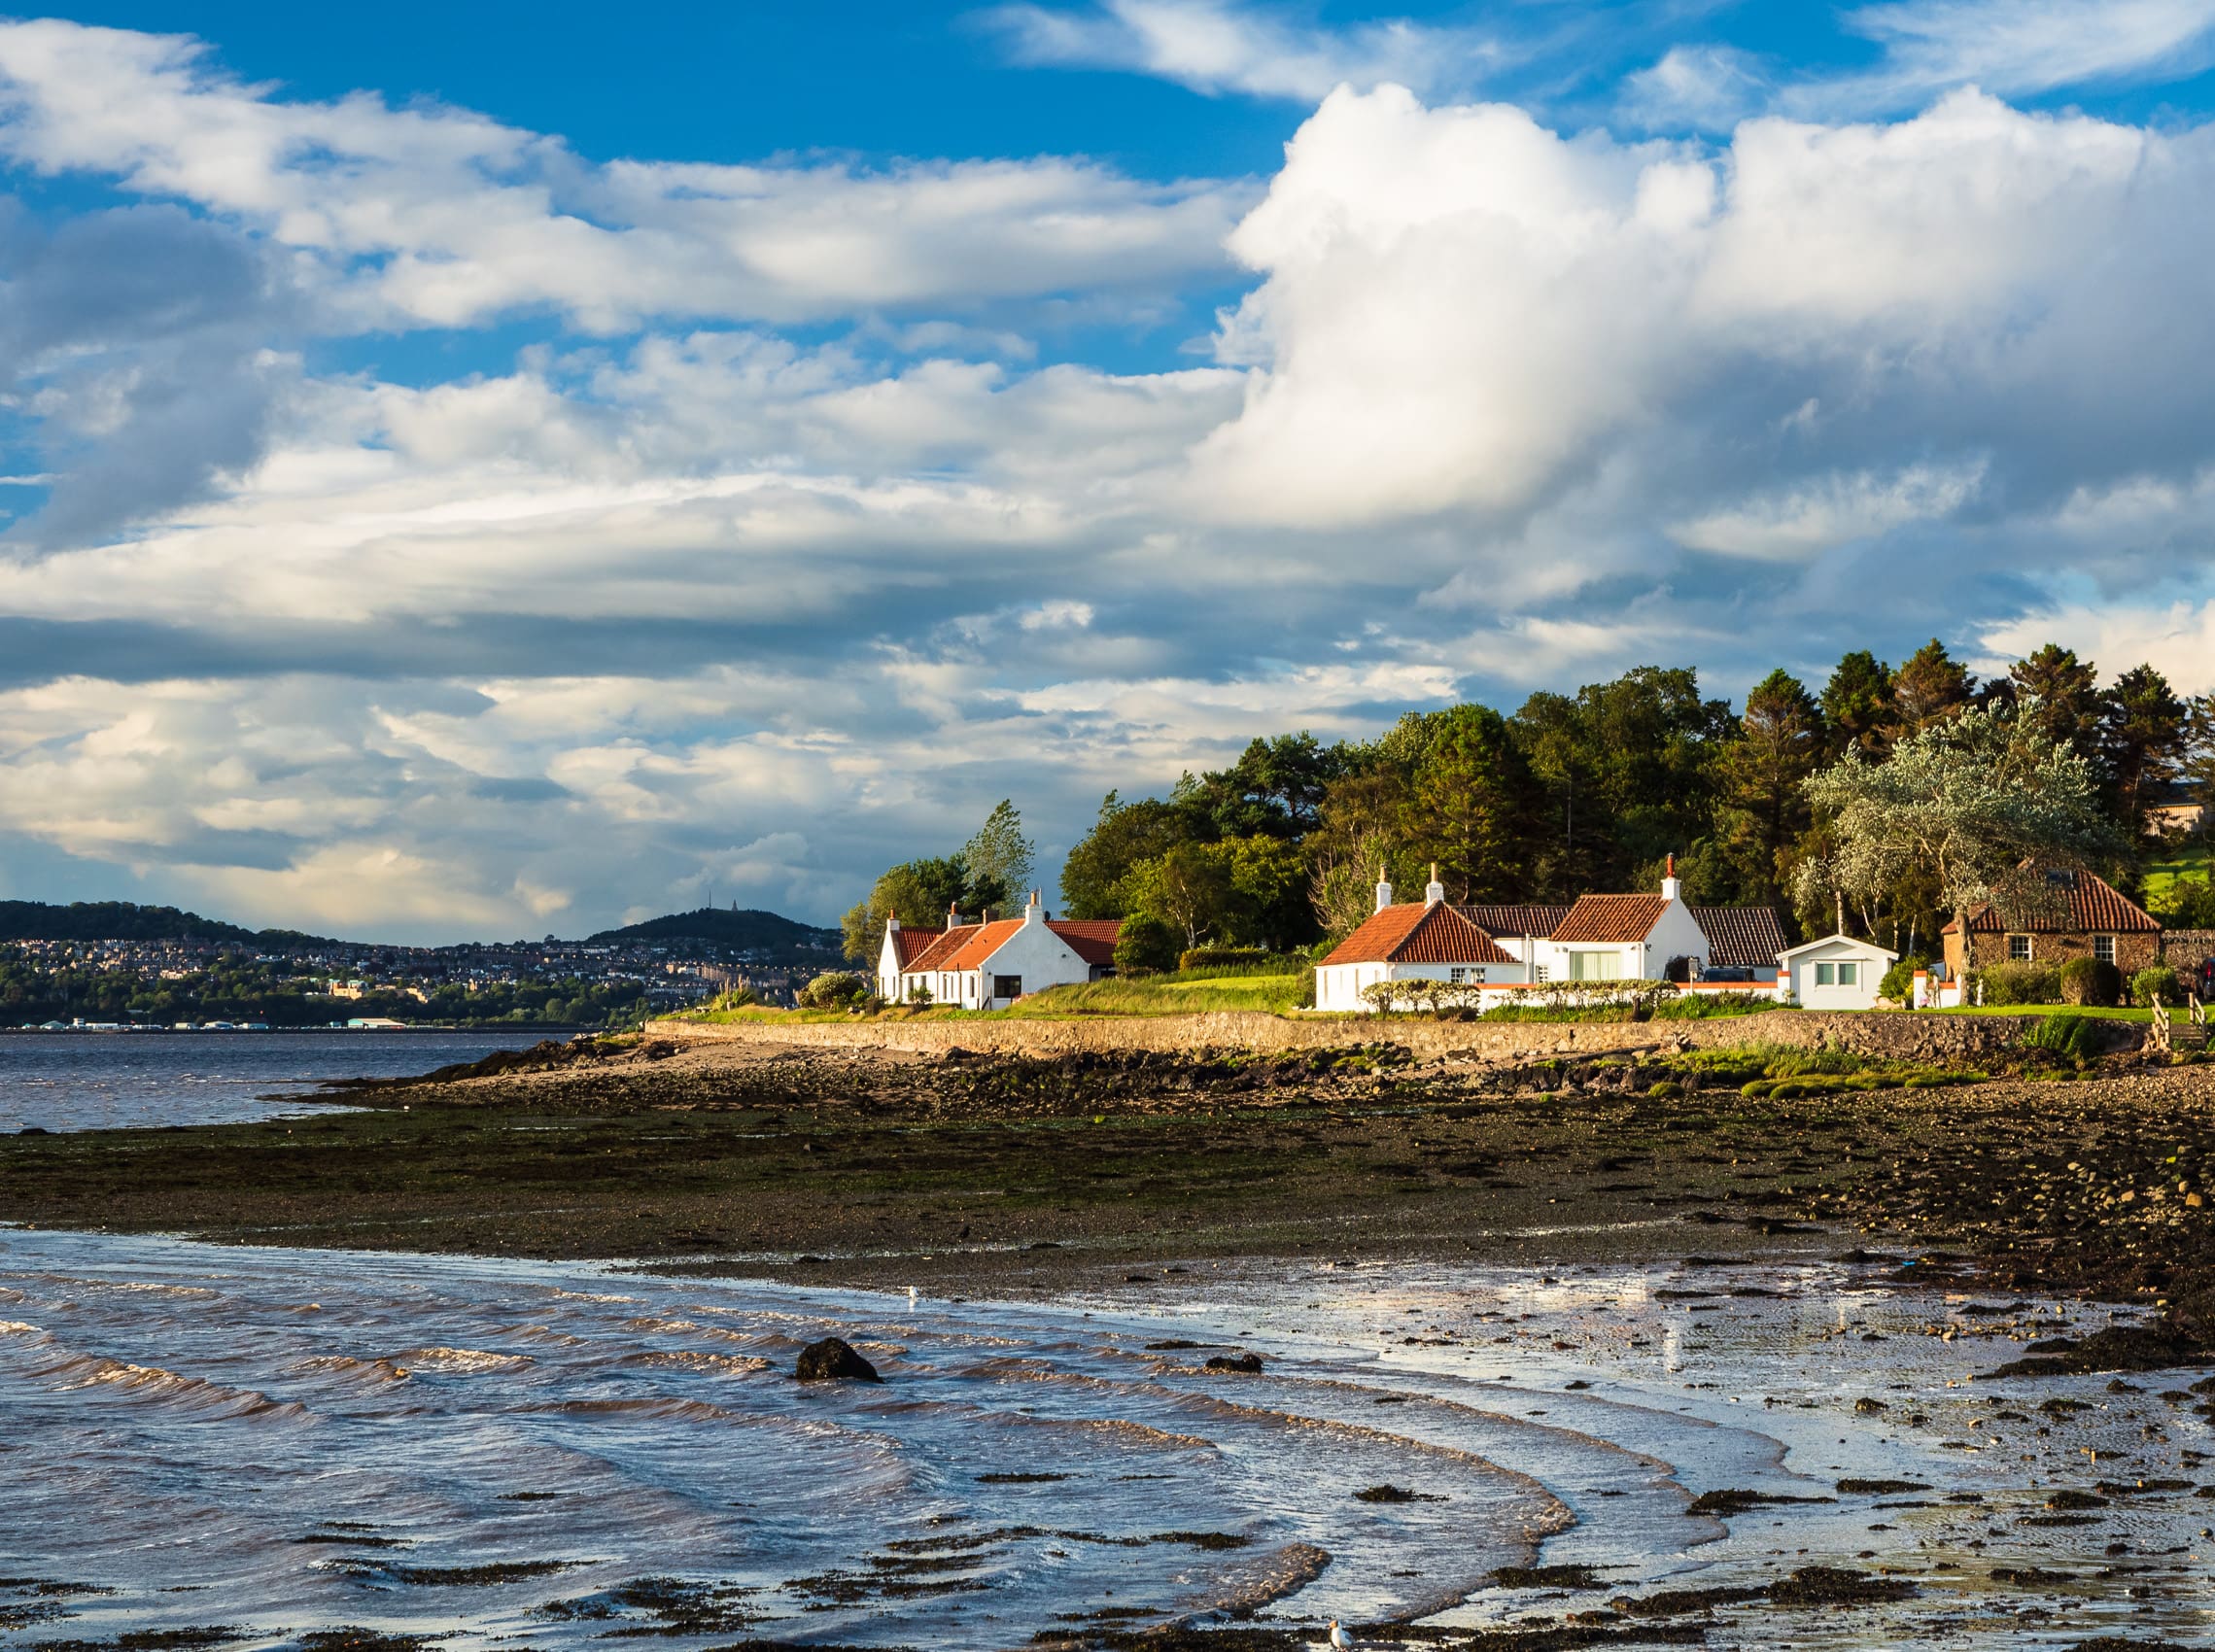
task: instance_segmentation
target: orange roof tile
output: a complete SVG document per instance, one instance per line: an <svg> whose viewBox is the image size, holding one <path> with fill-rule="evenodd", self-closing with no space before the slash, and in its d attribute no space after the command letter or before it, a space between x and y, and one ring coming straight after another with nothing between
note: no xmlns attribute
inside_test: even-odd
<svg viewBox="0 0 2215 1652"><path fill-rule="evenodd" d="M1669 902L1661 894L1587 894L1579 897L1549 939L1571 943L1623 944L1645 941Z"/></svg>
<svg viewBox="0 0 2215 1652"><path fill-rule="evenodd" d="M1322 961L1325 966L1365 963L1427 963L1471 964L1512 963L1516 961L1495 943L1491 935L1448 905L1404 904L1388 907L1364 922Z"/></svg>
<svg viewBox="0 0 2215 1652"><path fill-rule="evenodd" d="M2044 879L2047 900L2025 900L2012 912L1990 902L1970 912L1969 928L1976 933L2083 934L2158 932L2162 926L2146 911L2092 872L2057 868L2047 871ZM1943 927L1942 934L1959 933L1958 917ZM2031 873L2034 864L2025 860L2016 870Z"/></svg>
<svg viewBox="0 0 2215 1652"><path fill-rule="evenodd" d="M903 972L912 967L915 960L942 936L943 931L935 929L911 928L903 924L898 930L889 932L893 941L896 963Z"/></svg>
<svg viewBox="0 0 2215 1652"><path fill-rule="evenodd" d="M939 970L950 967L947 961L960 946L964 939L975 934L977 925L962 925L936 933L928 945L916 956L903 962L902 973L906 974Z"/></svg>
<svg viewBox="0 0 2215 1652"><path fill-rule="evenodd" d="M1049 919L1046 926L1062 939L1083 961L1093 967L1111 967L1114 963L1114 953L1122 926L1121 919L1081 920Z"/></svg>

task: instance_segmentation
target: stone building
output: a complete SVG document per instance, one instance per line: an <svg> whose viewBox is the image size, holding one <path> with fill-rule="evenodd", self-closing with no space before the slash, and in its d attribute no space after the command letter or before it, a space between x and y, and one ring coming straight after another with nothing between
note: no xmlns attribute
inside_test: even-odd
<svg viewBox="0 0 2215 1652"><path fill-rule="evenodd" d="M1967 913L1966 928L1958 917L1941 931L1948 976L1957 980L1965 973L2005 963L2058 965L2082 956L2111 961L2128 977L2162 960L2163 934L2158 920L2095 874L2076 868L2041 867L2025 861L2007 894Z"/></svg>

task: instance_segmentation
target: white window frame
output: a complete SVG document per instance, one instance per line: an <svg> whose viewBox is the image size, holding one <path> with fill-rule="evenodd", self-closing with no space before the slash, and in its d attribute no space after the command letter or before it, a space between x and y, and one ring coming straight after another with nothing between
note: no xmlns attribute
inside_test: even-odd
<svg viewBox="0 0 2215 1652"><path fill-rule="evenodd" d="M2006 939L2008 962L2034 962L2034 946L2032 937L2028 935L2009 935Z"/></svg>
<svg viewBox="0 0 2215 1652"><path fill-rule="evenodd" d="M2113 964L2117 962L2117 937L2103 934L2093 936L2093 956L2095 960Z"/></svg>
<svg viewBox="0 0 2215 1652"><path fill-rule="evenodd" d="M1857 987L1859 983L1858 979L1858 960L1843 959L1838 961L1837 984L1842 987Z"/></svg>
<svg viewBox="0 0 2215 1652"><path fill-rule="evenodd" d="M1836 960L1819 960L1815 963L1815 985L1818 987L1826 987L1838 985Z"/></svg>

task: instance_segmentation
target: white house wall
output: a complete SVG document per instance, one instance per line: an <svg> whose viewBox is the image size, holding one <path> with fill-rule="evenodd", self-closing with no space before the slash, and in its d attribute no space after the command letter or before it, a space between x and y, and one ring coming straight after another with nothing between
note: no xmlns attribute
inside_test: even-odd
<svg viewBox="0 0 2215 1652"><path fill-rule="evenodd" d="M1844 937L1833 937L1790 951L1784 957L1791 995L1802 1007L1813 1010L1870 1010L1876 1007L1880 982L1894 955L1873 945ZM1857 980L1852 986L1817 984L1817 963L1852 962L1856 965Z"/></svg>
<svg viewBox="0 0 2215 1652"><path fill-rule="evenodd" d="M989 996L998 976L1018 976L1025 996L1057 985L1085 982L1090 979L1090 967L1072 947L1042 921L1032 921L1011 934L978 968L957 972L933 971L910 973L903 982L920 981L929 987L935 1002L975 1009L1004 1008L1013 999Z"/></svg>

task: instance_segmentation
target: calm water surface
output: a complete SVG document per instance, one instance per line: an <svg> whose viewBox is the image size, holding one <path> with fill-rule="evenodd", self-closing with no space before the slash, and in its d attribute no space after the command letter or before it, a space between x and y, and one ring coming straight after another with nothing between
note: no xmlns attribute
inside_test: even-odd
<svg viewBox="0 0 2215 1652"><path fill-rule="evenodd" d="M543 1035L528 1028L487 1032L343 1032L54 1034L0 1034L0 1132L37 1126L55 1131L249 1121L300 1110L263 1098L312 1092L320 1080L362 1077L404 1077L481 1057L495 1050L526 1048Z"/></svg>
<svg viewBox="0 0 2215 1652"><path fill-rule="evenodd" d="M0 1232L0 1645L219 1627L243 1649L342 1625L445 1635L445 1646L585 1647L623 1635L702 1649L750 1637L808 1644L1016 1647L1073 1621L1141 1626L1176 1616L1305 1624L1428 1614L1448 1625L1560 1615L1651 1589L1763 1581L1811 1563L1891 1570L1917 1587L1911 1601L1856 1609L1725 1608L1711 1645L2068 1647L2100 1633L2206 1645L2214 1623L2199 1460L2215 1443L2180 1389L2198 1372L2014 1384L1972 1380L2062 1322L2053 1303L1979 1317L1844 1265L1535 1271L1206 1262L1145 1286L1045 1302L965 1302L659 1277L609 1267L208 1247L175 1241L5 1229ZM831 1332L856 1343L886 1376L883 1387L797 1384L788 1373L799 1347ZM1602 1586L1567 1593L1500 1587L1494 1569L1535 1561L1594 1566ZM1791 1498L1720 1520L1687 1512L1696 1494L1731 1487ZM1263 1354L1259 1377L1204 1368L1225 1344ZM2095 1509L2056 1522L2049 1499L2104 1481ZM1840 1492L1846 1476L1920 1482L1916 1493ZM2071 1306L2075 1331L2109 1318ZM1415 1500L1362 1499L1386 1485Z"/></svg>

